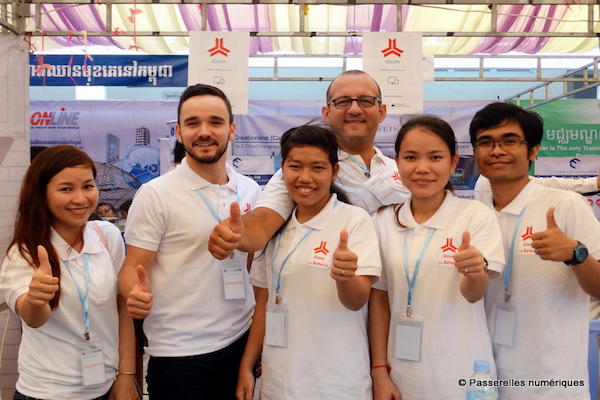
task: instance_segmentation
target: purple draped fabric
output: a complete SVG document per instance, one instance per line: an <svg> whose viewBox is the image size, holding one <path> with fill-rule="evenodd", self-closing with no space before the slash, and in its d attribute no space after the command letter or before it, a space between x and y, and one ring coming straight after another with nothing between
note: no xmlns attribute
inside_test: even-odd
<svg viewBox="0 0 600 400"><path fill-rule="evenodd" d="M507 5L498 7L497 31L502 32L527 31L528 32L550 32L554 30L567 11L568 7L560 5L535 6L519 5ZM529 54L535 54L548 43L549 38L535 37L489 37L483 39L479 46L471 53L476 54L502 54L511 51L516 51Z"/></svg>
<svg viewBox="0 0 600 400"><path fill-rule="evenodd" d="M268 5L206 5L208 31L271 31L270 13ZM185 5L179 5L179 10L187 30L190 31L201 31L202 12L200 6L187 4ZM274 42L272 37L250 37L250 54L269 53L274 51Z"/></svg>
<svg viewBox="0 0 600 400"><path fill-rule="evenodd" d="M42 29L45 31L101 31L107 28L99 14L95 5L75 5L77 6L62 4L41 4L42 18ZM89 45L114 46L119 48L123 47L111 36L107 37L99 36L90 36L86 39ZM74 46L85 45L83 37L73 36L69 41L69 37L52 37L52 39L61 45L66 46Z"/></svg>
<svg viewBox="0 0 600 400"><path fill-rule="evenodd" d="M397 32L397 5L360 5L349 7L347 18L347 32L356 31L357 33L366 32ZM362 54L362 38L359 36L347 38L344 51L345 54ZM402 24L405 26L408 16L409 5L402 5Z"/></svg>
<svg viewBox="0 0 600 400"><path fill-rule="evenodd" d="M207 31L234 31L269 32L272 28L271 23L270 6L265 4L240 5L230 4L214 4L204 5L204 11L199 4L178 4L178 9L187 31L201 31L202 11L207 13ZM500 5L498 9L497 27L499 32L552 32L569 9L569 5ZM105 29L105 24L96 4L69 5L65 4L42 4L42 31L101 31ZM346 32L356 31L358 35L363 32L395 32L397 28L397 5L357 5L348 7ZM546 45L550 38L532 37L489 37L483 39L472 54L500 54L512 51L527 53L536 53ZM250 37L250 54L269 53L277 51L272 37ZM360 36L346 38L344 54L362 54L362 40ZM89 36L87 45L96 45L122 47L112 36ZM82 37L63 37L52 37L52 39L63 46L84 45ZM403 27L410 18L410 5L402 5ZM32 7L32 19L36 8ZM152 49L141 49L151 53Z"/></svg>

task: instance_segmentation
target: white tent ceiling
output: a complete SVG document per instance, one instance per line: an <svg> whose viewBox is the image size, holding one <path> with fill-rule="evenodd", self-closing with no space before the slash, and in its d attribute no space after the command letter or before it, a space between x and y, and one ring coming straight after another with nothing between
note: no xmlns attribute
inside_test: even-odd
<svg viewBox="0 0 600 400"><path fill-rule="evenodd" d="M423 31L424 53L430 55L504 54L510 52L533 54L559 53L580 54L598 49L600 32L600 6L596 0L498 0L482 1L464 0L384 1L338 0L320 1L270 0L230 0L226 3L182 0L58 0L52 3L36 0L0 0L0 33L22 35L30 41L32 50L48 50L78 46L107 46L113 49L129 49L151 54L185 54L188 50L188 32L198 30L251 32L251 54L362 54L361 33L368 31Z"/></svg>

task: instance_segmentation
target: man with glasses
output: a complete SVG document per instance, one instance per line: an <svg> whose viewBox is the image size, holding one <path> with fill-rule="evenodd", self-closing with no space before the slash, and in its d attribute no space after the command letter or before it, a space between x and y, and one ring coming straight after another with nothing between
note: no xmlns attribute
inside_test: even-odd
<svg viewBox="0 0 600 400"><path fill-rule="evenodd" d="M528 176L530 165L537 156L543 133L543 121L537 114L508 103L491 103L475 114L470 126L470 137L479 171L490 181L491 189L481 200L495 211L501 227L507 261L503 278L490 281L485 301L489 328L494 344L494 354L499 380L511 380L523 383L500 388L500 399L588 399L587 347L588 339L588 312L590 295L600 296L600 225L583 197L575 193L541 186Z"/></svg>
<svg viewBox="0 0 600 400"><path fill-rule="evenodd" d="M381 92L377 83L365 71L351 70L340 74L330 85L326 93L327 103L322 109L322 117L336 135L340 150L338 155L340 167L336 183L348 196L351 203L361 207L373 214L383 205L402 203L409 193L399 179L396 163L373 145L379 124L386 118L386 105L381 102ZM280 170L269 182L254 210L241 218L241 223L235 222L232 227L230 219L226 220L215 227L209 243L209 250L215 257L222 259L228 256L234 248L238 247L245 251L255 251L261 249L289 217L295 206L285 187Z"/></svg>

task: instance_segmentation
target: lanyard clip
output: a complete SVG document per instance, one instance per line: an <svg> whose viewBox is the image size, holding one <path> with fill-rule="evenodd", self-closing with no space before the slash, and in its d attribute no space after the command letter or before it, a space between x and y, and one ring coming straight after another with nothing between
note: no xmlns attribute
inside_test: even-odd
<svg viewBox="0 0 600 400"><path fill-rule="evenodd" d="M275 295L275 304L280 304L281 302L281 298L279 292L277 291Z"/></svg>
<svg viewBox="0 0 600 400"><path fill-rule="evenodd" d="M412 307L410 303L410 301L407 305L406 314L407 317L410 317L412 314Z"/></svg>
<svg viewBox="0 0 600 400"><path fill-rule="evenodd" d="M90 336L89 332L85 331L87 332L84 332L84 337L86 340L90 340Z"/></svg>
<svg viewBox="0 0 600 400"><path fill-rule="evenodd" d="M509 290L505 290L505 295L504 299L506 303L507 302L510 300L511 296L511 294L507 291Z"/></svg>

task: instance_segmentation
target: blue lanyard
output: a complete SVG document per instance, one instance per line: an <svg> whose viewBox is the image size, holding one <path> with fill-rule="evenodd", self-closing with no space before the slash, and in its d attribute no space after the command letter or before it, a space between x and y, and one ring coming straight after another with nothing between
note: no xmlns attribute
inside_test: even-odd
<svg viewBox="0 0 600 400"><path fill-rule="evenodd" d="M276 279L274 269L275 259L279 249L282 234L280 231L277 236L273 254L272 265L271 263L272 274L274 278L275 296L275 303L280 304L281 300L280 295L281 279L281 275L285 265L289 258L296 250L300 245L314 230L313 228L308 228L306 232L299 241L296 245L287 255L284 259L280 267Z"/></svg>
<svg viewBox="0 0 600 400"><path fill-rule="evenodd" d="M411 304L412 298L412 294L420 267L423 258L426 250L429 245L433 235L435 231L435 228L430 228L430 229L424 244L418 257L412 277L413 278L409 277L408 260L408 248L407 244L406 235L404 237L404 250L403 255L404 267L405 275L408 286L407 301L407 305L406 316L410 317L412 313L412 308Z"/></svg>
<svg viewBox="0 0 600 400"><path fill-rule="evenodd" d="M63 260L64 265L72 278L78 293L80 301L83 307L83 314L85 327L84 336L86 340L90 340L89 329L90 322L89 319L89 281L90 283L89 274L89 258L87 253L83 253L84 265L84 273L85 291L85 295L82 291L79 285L75 279L70 269L68 261Z"/></svg>
<svg viewBox="0 0 600 400"><path fill-rule="evenodd" d="M222 221L215 209L213 208L206 197L201 191L200 189L195 190L195 191L209 210L215 219L218 223L222 222ZM239 205L239 191L237 185L235 190L236 194L236 200Z"/></svg>
<svg viewBox="0 0 600 400"><path fill-rule="evenodd" d="M504 280L505 302L509 302L511 295L509 292L509 289L511 278L513 262L514 255L514 251L516 239L523 216L525 209L523 209L518 216L514 230L506 265L504 271Z"/></svg>
<svg viewBox="0 0 600 400"><path fill-rule="evenodd" d="M365 176L370 177L370 168L362 165L359 161L354 155L350 154L348 154L349 158L360 167L363 171L365 175Z"/></svg>

